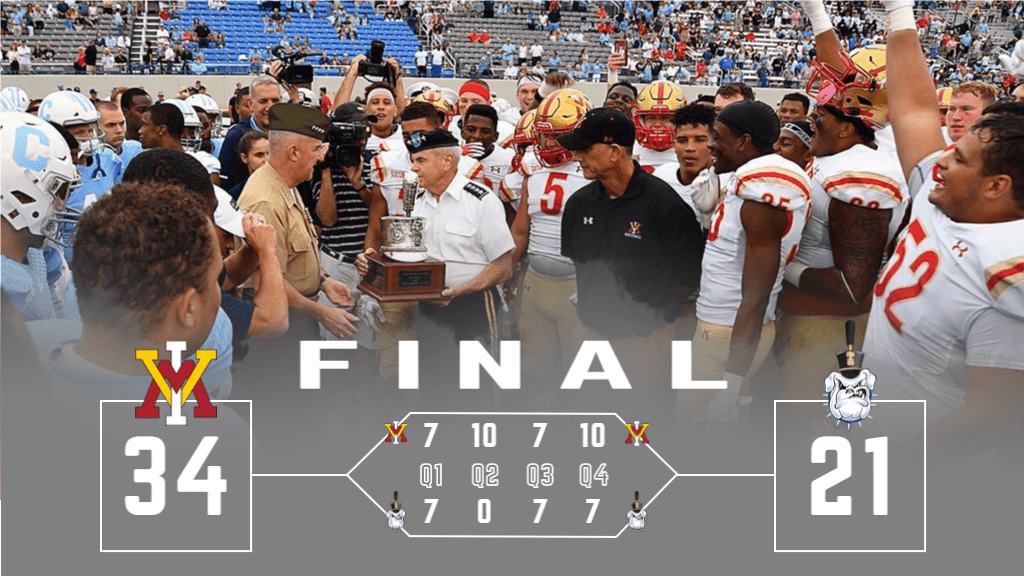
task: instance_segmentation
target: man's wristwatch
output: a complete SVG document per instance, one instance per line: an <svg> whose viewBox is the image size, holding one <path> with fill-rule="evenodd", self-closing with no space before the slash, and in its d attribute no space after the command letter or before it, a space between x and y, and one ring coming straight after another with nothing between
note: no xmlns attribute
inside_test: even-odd
<svg viewBox="0 0 1024 576"><path fill-rule="evenodd" d="M330 278L327 274L321 274L319 278L319 281L318 290L322 289L323 284Z"/></svg>

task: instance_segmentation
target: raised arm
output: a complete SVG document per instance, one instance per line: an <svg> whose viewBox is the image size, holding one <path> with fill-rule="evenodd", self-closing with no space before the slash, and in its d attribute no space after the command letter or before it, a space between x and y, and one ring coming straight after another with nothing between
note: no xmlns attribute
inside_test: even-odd
<svg viewBox="0 0 1024 576"><path fill-rule="evenodd" d="M909 182L911 171L923 158L946 147L941 133L939 109L932 82L916 30L912 8L913 0L885 0L884 4L889 16L889 31L886 53L888 106L899 158L904 174Z"/></svg>

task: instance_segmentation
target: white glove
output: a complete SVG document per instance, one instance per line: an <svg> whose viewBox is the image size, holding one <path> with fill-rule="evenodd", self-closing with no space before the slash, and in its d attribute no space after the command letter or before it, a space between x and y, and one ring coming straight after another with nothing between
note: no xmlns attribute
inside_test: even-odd
<svg viewBox="0 0 1024 576"><path fill-rule="evenodd" d="M816 36L833 28L830 18L824 4L824 0L801 0L800 4L812 26L812 30Z"/></svg>
<svg viewBox="0 0 1024 576"><path fill-rule="evenodd" d="M1024 39L1018 41L1009 55L1001 53L998 57L1004 69L1009 73L1018 78L1024 78Z"/></svg>
<svg viewBox="0 0 1024 576"><path fill-rule="evenodd" d="M728 388L719 391L705 407L702 415L698 417L696 421L705 421L709 428L735 428L739 421L739 407L752 403L752 397L738 395L744 378L736 374L726 373L725 378Z"/></svg>
<svg viewBox="0 0 1024 576"><path fill-rule="evenodd" d="M472 143L468 143L462 146L462 155L477 159L483 157L485 152L483 143L473 142Z"/></svg>
<svg viewBox="0 0 1024 576"><path fill-rule="evenodd" d="M912 9L914 5L914 0L881 0L887 12L891 12L897 9L905 7L909 7Z"/></svg>
<svg viewBox="0 0 1024 576"><path fill-rule="evenodd" d="M360 345L366 348L376 349L376 333L380 331L379 324L386 323L386 317L377 300L357 292L357 301L351 312L359 317L359 321L356 326L357 330L355 338Z"/></svg>
<svg viewBox="0 0 1024 576"><path fill-rule="evenodd" d="M702 214L711 214L717 206L720 195L719 184L717 176L714 172L713 167L709 167L699 173L690 186L692 191L691 196L698 211Z"/></svg>

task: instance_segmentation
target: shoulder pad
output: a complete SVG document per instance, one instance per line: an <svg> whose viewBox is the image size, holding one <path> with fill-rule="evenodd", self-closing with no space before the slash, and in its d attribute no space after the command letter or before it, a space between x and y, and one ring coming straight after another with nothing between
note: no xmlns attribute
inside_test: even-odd
<svg viewBox="0 0 1024 576"><path fill-rule="evenodd" d="M894 209L907 201L906 191L903 187L902 179L897 171L898 166L892 164L890 160L873 150L866 151L849 155L843 154L820 159L809 173L820 183L822 188L829 197L850 204L880 209ZM850 166L860 166L859 170Z"/></svg>
<svg viewBox="0 0 1024 576"><path fill-rule="evenodd" d="M489 189L474 181L471 181L464 185L463 190L467 192L478 199L482 199L492 193Z"/></svg>
<svg viewBox="0 0 1024 576"><path fill-rule="evenodd" d="M389 171L383 158L384 154L379 154L372 157L371 162L371 168L370 173L372 182L376 184L381 184L387 177Z"/></svg>
<svg viewBox="0 0 1024 576"><path fill-rule="evenodd" d="M467 163L466 168L462 172L467 178L474 181L478 181L482 180L484 169L483 165L476 160L468 157L462 157L471 160L471 163Z"/></svg>
<svg viewBox="0 0 1024 576"><path fill-rule="evenodd" d="M996 309L1010 316L1024 320L1024 256L1018 256L991 265L985 268L984 273L986 287L994 301Z"/></svg>
<svg viewBox="0 0 1024 576"><path fill-rule="evenodd" d="M773 154L755 159L742 166L735 174L735 194L746 200L764 203L789 211L797 210L810 202L810 183L808 177L798 165L779 156Z"/></svg>
<svg viewBox="0 0 1024 576"><path fill-rule="evenodd" d="M521 189L524 178L518 173L510 173L504 177L499 185L499 191L501 198L504 202L512 202L521 198Z"/></svg>

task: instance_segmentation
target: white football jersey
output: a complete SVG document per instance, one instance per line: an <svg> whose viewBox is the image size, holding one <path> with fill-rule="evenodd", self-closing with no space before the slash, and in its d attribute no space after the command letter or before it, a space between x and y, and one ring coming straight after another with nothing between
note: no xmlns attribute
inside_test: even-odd
<svg viewBox="0 0 1024 576"><path fill-rule="evenodd" d="M403 145L400 149L384 151L374 156L371 162L371 181L378 185L388 205L388 211L389 215L395 215L403 212L402 192L405 174L412 166L409 153ZM482 182L483 168L477 160L467 157L461 157L459 163L459 172L471 180Z"/></svg>
<svg viewBox="0 0 1024 576"><path fill-rule="evenodd" d="M499 187L500 195L503 201L513 203L517 210L521 196L522 186L525 177L544 168L540 163L533 151L533 147L528 147L522 158L520 165L519 170L508 172Z"/></svg>
<svg viewBox="0 0 1024 576"><path fill-rule="evenodd" d="M578 162L570 162L555 168L543 168L531 174L527 183L528 191L527 207L530 218L530 227L528 253L542 255L548 258L559 261L573 268L571 260L561 255L561 226L563 209L569 198L582 187L591 182L583 176L583 171Z"/></svg>
<svg viewBox="0 0 1024 576"><path fill-rule="evenodd" d="M513 150L500 147L496 145L490 154L477 160L483 167L483 181L484 185L491 189L493 193L501 198L500 186L511 165L514 154Z"/></svg>
<svg viewBox="0 0 1024 576"><path fill-rule="evenodd" d="M655 169L653 175L668 183L690 207L694 212L703 229L708 229L711 214L717 206L719 198L719 191L712 188L710 177L713 167L706 168L689 184L683 184L679 178L680 163L678 161L664 164Z"/></svg>
<svg viewBox="0 0 1024 576"><path fill-rule="evenodd" d="M777 298L782 286L784 267L795 255L810 208L810 183L805 172L796 164L776 154L771 154L753 159L742 166L729 177L726 194L712 216L704 258L701 283L696 312L698 318L706 322L732 327L742 299L742 281L747 235L743 227L740 211L744 202L760 202L787 211L788 227L781 241L778 272L765 313L764 323L774 321Z"/></svg>
<svg viewBox="0 0 1024 576"><path fill-rule="evenodd" d="M649 173L653 173L655 169L667 163L679 162L673 146L663 151L656 151L636 144L633 158L638 161L642 168Z"/></svg>
<svg viewBox="0 0 1024 576"><path fill-rule="evenodd" d="M219 174L220 172L221 166L218 158L207 152L201 151L188 152L188 154L200 161L209 174Z"/></svg>
<svg viewBox="0 0 1024 576"><path fill-rule="evenodd" d="M812 210L804 229L795 261L813 268L830 268L834 266L828 215L831 202L837 201L868 208L892 210L887 239L887 243L894 237L902 221L909 200L900 164L895 156L887 156L876 150L860 144L847 150L830 156L814 158L807 169L811 184L811 198Z"/></svg>
<svg viewBox="0 0 1024 576"><path fill-rule="evenodd" d="M897 248L876 284L864 345L864 366L877 376L876 388L885 399L926 400L928 425L966 405L966 369L967 365L1024 371L1024 220L990 224L956 223L929 201L928 196L936 184L931 173L941 152L937 152L916 165L909 187L914 196L909 226L901 233ZM915 429L890 431L900 440L921 433L919 425Z"/></svg>
<svg viewBox="0 0 1024 576"><path fill-rule="evenodd" d="M371 135L366 144L366 150L382 152L390 150L399 150L405 152L406 150L402 131L395 127L389 137L385 138L381 138L375 135Z"/></svg>

